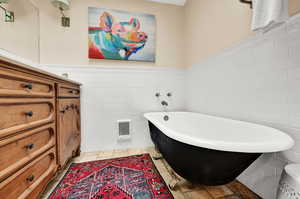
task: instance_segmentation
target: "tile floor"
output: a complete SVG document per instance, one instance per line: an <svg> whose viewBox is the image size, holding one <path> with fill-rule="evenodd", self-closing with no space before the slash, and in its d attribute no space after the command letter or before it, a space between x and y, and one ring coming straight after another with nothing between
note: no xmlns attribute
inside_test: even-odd
<svg viewBox="0 0 300 199"><path fill-rule="evenodd" d="M208 187L210 186L192 185L187 182L181 181L176 191L171 191L175 199L262 199L252 192L246 187L237 181L235 181L226 185L220 186ZM149 153L152 157L157 155L157 153L153 147L142 149L117 150L111 151L106 151L87 153L83 153L81 156L74 159L73 162L77 163L82 162L105 159L121 157L140 154ZM163 160L154 160L156 166L162 176L168 185L174 178L179 178L174 173L167 163ZM42 196L42 199L46 199L59 182L63 176L67 169L62 172L50 183Z"/></svg>

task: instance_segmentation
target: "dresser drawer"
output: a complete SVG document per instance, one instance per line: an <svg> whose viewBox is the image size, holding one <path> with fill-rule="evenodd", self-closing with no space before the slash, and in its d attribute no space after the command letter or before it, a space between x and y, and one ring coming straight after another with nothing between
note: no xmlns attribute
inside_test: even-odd
<svg viewBox="0 0 300 199"><path fill-rule="evenodd" d="M55 115L55 109L54 99L9 99L11 98L3 99L0 98L0 113L4 113L0 115L0 138L26 129L31 128L54 121Z"/></svg>
<svg viewBox="0 0 300 199"><path fill-rule="evenodd" d="M41 127L23 132L13 137L8 138L0 141L0 181L19 169L27 163L50 148L54 146L56 141L55 138L55 124L49 124Z"/></svg>
<svg viewBox="0 0 300 199"><path fill-rule="evenodd" d="M26 199L40 199L42 194L43 194L43 192L49 183L53 178L54 174L55 176L56 169L50 172L48 176L47 176L42 180L41 181L37 186L35 186L29 194L26 194ZM19 199L21 199L20 197Z"/></svg>
<svg viewBox="0 0 300 199"><path fill-rule="evenodd" d="M54 84L53 82L36 77L25 73L21 73L4 69L1 68L0 73L0 96L11 97L53 97L55 93Z"/></svg>
<svg viewBox="0 0 300 199"><path fill-rule="evenodd" d="M80 97L80 88L75 86L69 86L61 84L58 84L58 97L63 97L72 98L76 97L76 98Z"/></svg>
<svg viewBox="0 0 300 199"><path fill-rule="evenodd" d="M56 169L56 163L55 151L53 147L52 149L48 151L39 157L29 164L24 167L13 175L8 178L0 183L0 196L5 196L5 198L15 199L20 198L29 198L30 194L36 190L39 186L42 183L50 176L52 176Z"/></svg>

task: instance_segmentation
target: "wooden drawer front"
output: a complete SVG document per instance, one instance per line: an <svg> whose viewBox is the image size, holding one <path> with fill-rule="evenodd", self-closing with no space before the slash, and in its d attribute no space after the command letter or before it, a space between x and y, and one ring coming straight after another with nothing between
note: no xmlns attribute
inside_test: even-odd
<svg viewBox="0 0 300 199"><path fill-rule="evenodd" d="M58 87L58 96L61 97L80 97L80 89L79 87L75 87L67 86L59 84Z"/></svg>
<svg viewBox="0 0 300 199"><path fill-rule="evenodd" d="M26 199L36 199L41 198L41 195L49 183L53 178L54 174L55 176L56 169L50 172L48 176L47 176L35 187L32 190L29 194L26 194Z"/></svg>
<svg viewBox="0 0 300 199"><path fill-rule="evenodd" d="M48 151L20 170L16 173L0 183L0 196L5 196L5 198L17 199L18 198L26 198L37 188L38 188L40 183L41 183L50 175L56 170L55 155L55 151L53 147L52 149Z"/></svg>
<svg viewBox="0 0 300 199"><path fill-rule="evenodd" d="M4 113L0 115L0 138L17 132L23 130L47 123L48 123L54 120L54 99L0 99L0 113Z"/></svg>
<svg viewBox="0 0 300 199"><path fill-rule="evenodd" d="M25 73L24 74L20 73L14 73L4 69L0 69L0 96L19 97L53 97L55 93L54 88L54 83L51 82L46 80L40 79L34 76L31 76Z"/></svg>
<svg viewBox="0 0 300 199"><path fill-rule="evenodd" d="M44 126L31 130L24 132L13 137L7 138L9 139L0 140L0 181L17 170L36 157L55 145L55 128L54 124L49 124Z"/></svg>

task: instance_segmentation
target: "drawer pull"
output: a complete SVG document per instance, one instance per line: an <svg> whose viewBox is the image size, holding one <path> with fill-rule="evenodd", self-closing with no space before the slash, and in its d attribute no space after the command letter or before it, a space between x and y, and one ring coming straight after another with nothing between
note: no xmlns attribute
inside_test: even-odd
<svg viewBox="0 0 300 199"><path fill-rule="evenodd" d="M80 136L80 133L76 133L75 136L75 138Z"/></svg>
<svg viewBox="0 0 300 199"><path fill-rule="evenodd" d="M31 89L29 90L33 89L33 85L31 84L28 84L24 85L24 88Z"/></svg>
<svg viewBox="0 0 300 199"><path fill-rule="evenodd" d="M32 175L26 178L27 183L28 182L32 182L33 181L35 177Z"/></svg>
<svg viewBox="0 0 300 199"><path fill-rule="evenodd" d="M33 116L33 112L31 111L27 111L29 112L25 112L25 115L31 117Z"/></svg>
<svg viewBox="0 0 300 199"><path fill-rule="evenodd" d="M70 95L71 94L74 94L76 92L73 90L69 90Z"/></svg>
<svg viewBox="0 0 300 199"><path fill-rule="evenodd" d="M25 146L25 148L29 150L32 150L34 148L34 144L32 143Z"/></svg>
<svg viewBox="0 0 300 199"><path fill-rule="evenodd" d="M52 160L56 157L55 156L52 152L50 155L51 160Z"/></svg>

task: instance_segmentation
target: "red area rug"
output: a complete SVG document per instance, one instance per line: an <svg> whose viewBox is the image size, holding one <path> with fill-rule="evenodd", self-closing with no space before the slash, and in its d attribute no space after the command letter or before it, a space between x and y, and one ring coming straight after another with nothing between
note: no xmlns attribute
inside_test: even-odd
<svg viewBox="0 0 300 199"><path fill-rule="evenodd" d="M112 159L72 164L62 180L51 194L49 199L174 199L166 184L156 168L149 154L144 154L132 156Z"/></svg>

